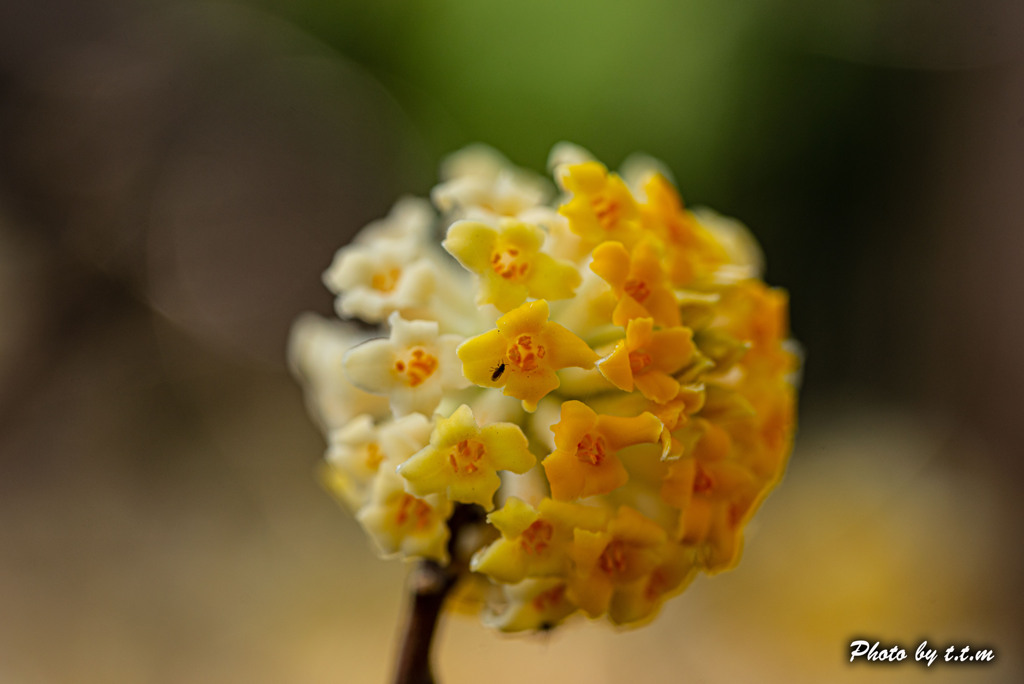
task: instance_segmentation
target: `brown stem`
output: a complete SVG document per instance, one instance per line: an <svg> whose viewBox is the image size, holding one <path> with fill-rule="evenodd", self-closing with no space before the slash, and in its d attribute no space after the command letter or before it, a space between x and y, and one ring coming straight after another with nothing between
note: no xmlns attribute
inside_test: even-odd
<svg viewBox="0 0 1024 684"><path fill-rule="evenodd" d="M432 561L421 561L410 576L411 604L408 615L394 682L398 684L435 684L431 663L431 647L440 614L446 597L456 582L458 576Z"/></svg>
<svg viewBox="0 0 1024 684"><path fill-rule="evenodd" d="M448 522L450 533L448 551L451 558L450 565L443 567L431 559L420 561L410 575L409 584L411 599L394 680L394 684L436 684L431 665L431 647L444 602L462 574L468 571L465 560L458 557L459 533L466 527L483 519L483 512L480 507L458 504Z"/></svg>

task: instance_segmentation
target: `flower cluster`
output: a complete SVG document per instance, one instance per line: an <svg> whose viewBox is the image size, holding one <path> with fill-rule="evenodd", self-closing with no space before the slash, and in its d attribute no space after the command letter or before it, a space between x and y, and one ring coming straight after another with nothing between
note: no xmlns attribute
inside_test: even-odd
<svg viewBox="0 0 1024 684"><path fill-rule="evenodd" d="M689 211L656 161L639 161L619 176L575 146L562 144L551 155L555 186L516 167L488 148L472 147L448 159L430 201L407 197L338 252L323 281L337 296L338 314L379 328L303 316L293 328L289 359L329 440L323 481L354 514L383 554L458 565L465 576L459 604L479 609L487 622L505 631L549 629L576 612L622 624L644 621L700 572L724 571L737 563L745 525L784 472L794 430L797 353L788 338L786 294L761 282L761 252L742 225L709 212ZM469 526L453 524L459 508L478 513Z"/></svg>

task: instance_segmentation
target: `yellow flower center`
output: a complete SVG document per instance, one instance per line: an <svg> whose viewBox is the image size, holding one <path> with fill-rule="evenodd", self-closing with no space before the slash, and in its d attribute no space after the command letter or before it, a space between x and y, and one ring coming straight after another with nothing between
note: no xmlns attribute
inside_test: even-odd
<svg viewBox="0 0 1024 684"><path fill-rule="evenodd" d="M621 210L618 202L610 196L603 194L597 194L590 198L590 205L599 223L604 230L609 231L613 229L619 218Z"/></svg>
<svg viewBox="0 0 1024 684"><path fill-rule="evenodd" d="M704 470L698 467L695 475L693 489L694 493L703 494L710 492L713 487L713 481Z"/></svg>
<svg viewBox="0 0 1024 684"><path fill-rule="evenodd" d="M582 462L594 465L600 465L604 460L606 456L606 446L604 440L600 436L594 437L588 433L581 440L577 445L576 457Z"/></svg>
<svg viewBox="0 0 1024 684"><path fill-rule="evenodd" d="M406 525L407 523L412 522L416 529L424 529L429 523L432 510L430 506L422 500L415 497L407 493L403 493L398 505L395 519L397 526L401 527Z"/></svg>
<svg viewBox="0 0 1024 684"><path fill-rule="evenodd" d="M522 371L529 371L537 368L539 360L544 358L546 354L546 349L541 345L536 345L530 335L523 334L518 336L513 344L508 347L507 351L507 355L510 361Z"/></svg>
<svg viewBox="0 0 1024 684"><path fill-rule="evenodd" d="M526 274L529 269L529 263L518 260L519 250L513 247L509 247L503 251L496 251L492 254L491 261L491 266L495 273L507 280L516 280L521 278Z"/></svg>
<svg viewBox="0 0 1024 684"><path fill-rule="evenodd" d="M395 287L401 275L401 270L397 268L393 268L385 272L379 272L373 275L371 281L371 286L378 291L386 293L391 292Z"/></svg>
<svg viewBox="0 0 1024 684"><path fill-rule="evenodd" d="M640 372L652 363L652 359L650 355L640 350L629 352L629 363L631 371L634 375Z"/></svg>
<svg viewBox="0 0 1024 684"><path fill-rule="evenodd" d="M537 612L542 613L549 609L553 608L561 603L564 597L566 590L566 585L562 584L540 593L531 602L533 607Z"/></svg>
<svg viewBox="0 0 1024 684"><path fill-rule="evenodd" d="M536 520L521 535L520 545L524 552L528 554L541 554L546 550L553 535L553 528L550 524L540 520Z"/></svg>
<svg viewBox="0 0 1024 684"><path fill-rule="evenodd" d="M621 541L612 541L606 548L598 560L598 567L604 572L609 575L614 575L622 573L626 568L627 564L624 545Z"/></svg>
<svg viewBox="0 0 1024 684"><path fill-rule="evenodd" d="M365 458L366 466L371 470L377 470L384 457L384 455L376 442L365 445Z"/></svg>
<svg viewBox="0 0 1024 684"><path fill-rule="evenodd" d="M395 361L394 368L399 374L404 374L408 385L412 387L418 386L434 373L439 365L437 359L422 348L416 347L411 350L407 359Z"/></svg>
<svg viewBox="0 0 1024 684"><path fill-rule="evenodd" d="M484 445L477 441L467 439L459 442L449 454L449 463L455 473L459 473L472 474L479 470L479 462L483 457L485 450Z"/></svg>
<svg viewBox="0 0 1024 684"><path fill-rule="evenodd" d="M638 302L643 303L651 293L651 291L647 284L642 280L634 279L629 279L624 283L623 290Z"/></svg>

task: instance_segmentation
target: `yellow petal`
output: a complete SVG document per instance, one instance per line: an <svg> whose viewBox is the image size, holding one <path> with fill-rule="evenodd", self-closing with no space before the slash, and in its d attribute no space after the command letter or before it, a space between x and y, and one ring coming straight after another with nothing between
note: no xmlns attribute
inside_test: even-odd
<svg viewBox="0 0 1024 684"><path fill-rule="evenodd" d="M598 368L607 380L620 389L627 392L632 392L634 385L634 379L630 364L626 340L621 340L610 355L598 363Z"/></svg>
<svg viewBox="0 0 1024 684"><path fill-rule="evenodd" d="M536 410L538 401L558 387L560 383L555 371L543 366L532 371L526 372L506 372L507 379L504 389L504 394L521 400L525 410L531 412Z"/></svg>
<svg viewBox="0 0 1024 684"><path fill-rule="evenodd" d="M493 228L482 223L471 221L456 221L448 230L446 238L441 245L469 270L478 273L482 273L490 268L491 253L497 240L497 231Z"/></svg>
<svg viewBox="0 0 1024 684"><path fill-rule="evenodd" d="M569 501L606 494L626 484L630 476L623 464L616 456L609 455L597 464L581 461L574 452L555 450L542 463L551 488L551 497L558 501Z"/></svg>
<svg viewBox="0 0 1024 684"><path fill-rule="evenodd" d="M627 540L633 545L653 547L662 544L666 539L666 534L663 528L655 522L638 511L628 506L621 506L616 516L609 524L608 531L614 538Z"/></svg>
<svg viewBox="0 0 1024 684"><path fill-rule="evenodd" d="M550 428L554 435L554 441L557 447L566 450L573 449L584 434L593 429L597 423L597 413L581 401L571 400L563 403L560 410L560 419L558 423L553 424Z"/></svg>
<svg viewBox="0 0 1024 684"><path fill-rule="evenodd" d="M568 501L577 499L583 490L586 476L572 452L556 449L541 462L551 489L552 497L557 500Z"/></svg>
<svg viewBox="0 0 1024 684"><path fill-rule="evenodd" d="M513 338L524 333L538 333L547 321L549 316L549 310L548 303L544 300L537 300L520 306L499 318L496 323L497 330L507 338Z"/></svg>
<svg viewBox="0 0 1024 684"><path fill-rule="evenodd" d="M492 304L501 311L506 312L511 310L522 304L530 294L530 290L526 284L503 279L491 269L481 274L480 283L480 289L477 299L477 304Z"/></svg>
<svg viewBox="0 0 1024 684"><path fill-rule="evenodd" d="M666 288L657 288L651 292L648 298L644 301L643 305L650 315L661 327L672 327L680 325L681 317L679 305L672 291Z"/></svg>
<svg viewBox="0 0 1024 684"><path fill-rule="evenodd" d="M592 194L601 191L608 181L608 172L605 166L599 162L593 161L588 161L569 166L564 171L560 179L563 186L569 192L580 194Z"/></svg>
<svg viewBox="0 0 1024 684"><path fill-rule="evenodd" d="M539 514L537 510L517 497L511 496L505 502L503 507L487 516L487 521L496 527L505 537L517 537L532 524L537 520Z"/></svg>
<svg viewBox="0 0 1024 684"><path fill-rule="evenodd" d="M611 540L611 535L604 531L593 531L577 528L574 532L570 556L576 565L578 574L585 576L591 574L596 568L598 560Z"/></svg>
<svg viewBox="0 0 1024 684"><path fill-rule="evenodd" d="M570 298L582 282L582 278L575 266L565 262L558 261L546 254L539 253L534 258L531 272L526 284L530 295L538 299L555 300Z"/></svg>
<svg viewBox="0 0 1024 684"><path fill-rule="evenodd" d="M597 419L598 429L607 441L609 448L613 451L617 451L628 446L644 443L651 443L658 442L664 427L661 421L651 413L646 412L638 416L632 417L601 416Z"/></svg>
<svg viewBox="0 0 1024 684"><path fill-rule="evenodd" d="M496 470L506 470L519 474L523 474L532 468L536 463L536 458L528 449L528 441L526 437L518 426L510 423L498 423L485 427L480 434L480 440L486 451L486 457L492 467Z"/></svg>
<svg viewBox="0 0 1024 684"><path fill-rule="evenodd" d="M621 295L616 304L612 317L612 322L616 325L621 326L625 326L634 319L645 318L649 318L652 314L648 309L635 300L632 296L626 295Z"/></svg>
<svg viewBox="0 0 1024 684"><path fill-rule="evenodd" d="M597 465L579 462L585 477L582 491L577 495L582 498L607 494L626 484L629 479L629 474L618 457L611 455ZM554 486L551 491L554 497Z"/></svg>
<svg viewBox="0 0 1024 684"><path fill-rule="evenodd" d="M500 236L501 243L513 246L521 251L533 254L539 251L545 239L545 233L537 226L513 220L514 221L503 221Z"/></svg>
<svg viewBox="0 0 1024 684"><path fill-rule="evenodd" d="M495 375L499 367L503 364L507 345L504 337L500 331L492 330L475 337L471 338L462 343L456 350L458 357L462 362L463 374L471 382L482 387L503 387L508 377L503 373Z"/></svg>
<svg viewBox="0 0 1024 684"><path fill-rule="evenodd" d="M438 420L430 438L431 445L438 447L446 447L454 445L464 440L477 436L479 429L470 407L463 403L449 417Z"/></svg>
<svg viewBox="0 0 1024 684"><path fill-rule="evenodd" d="M593 250L590 268L620 293L622 288L629 275L630 263L630 256L624 245L618 242L604 242Z"/></svg>
<svg viewBox="0 0 1024 684"><path fill-rule="evenodd" d="M653 367L668 373L674 373L688 364L692 358L695 348L692 339L692 332L687 328L676 327L666 329L653 333L651 340L644 346L650 355Z"/></svg>
<svg viewBox="0 0 1024 684"><path fill-rule="evenodd" d="M415 454L397 468L397 472L407 480L407 488L410 492L419 496L445 491L451 479L451 473L445 451L434 446L428 446Z"/></svg>
<svg viewBox="0 0 1024 684"><path fill-rule="evenodd" d="M659 403L666 403L675 397L679 390L679 382L665 373L656 370L637 375L634 379L636 386L645 397Z"/></svg>
<svg viewBox="0 0 1024 684"><path fill-rule="evenodd" d="M661 498L671 506L681 509L686 509L693 492L693 486L696 470L696 459L689 458L677 461L670 464L660 492Z"/></svg>
<svg viewBox="0 0 1024 684"><path fill-rule="evenodd" d="M630 319L627 329L626 340L626 345L630 351L636 350L646 346L651 342L653 333L654 321L648 317Z"/></svg>
<svg viewBox="0 0 1024 684"><path fill-rule="evenodd" d="M560 369L572 366L587 369L593 368L594 364L599 358L598 354L591 349L584 341L566 328L557 323L550 322L545 325L540 337L541 342L547 349L547 362L551 367Z"/></svg>
<svg viewBox="0 0 1024 684"><path fill-rule="evenodd" d="M596 531L604 529L607 525L610 515L608 509L579 504L556 501L549 498L543 498L538 507L538 511L543 518L555 524L571 529L581 529Z"/></svg>
<svg viewBox="0 0 1024 684"><path fill-rule="evenodd" d="M506 539L501 539L475 554L471 560L470 569L474 572L484 573L497 581L507 583L517 583L525 577L526 571L526 560L517 543Z"/></svg>
<svg viewBox="0 0 1024 684"><path fill-rule="evenodd" d="M493 496L501 485L501 479L493 469L487 468L483 468L471 474L462 473L456 478L451 478L447 487L447 496L452 501L479 505L485 510L491 510L493 506Z"/></svg>
<svg viewBox="0 0 1024 684"><path fill-rule="evenodd" d="M607 612L614 592L614 586L610 579L603 573L594 573L585 578L577 580L571 583L568 593L569 598L575 603L591 618L597 618Z"/></svg>

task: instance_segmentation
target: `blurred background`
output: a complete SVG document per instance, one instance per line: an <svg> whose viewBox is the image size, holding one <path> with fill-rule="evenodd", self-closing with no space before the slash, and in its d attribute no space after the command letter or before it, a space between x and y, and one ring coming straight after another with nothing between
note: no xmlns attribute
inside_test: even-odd
<svg viewBox="0 0 1024 684"><path fill-rule="evenodd" d="M332 311L319 277L338 247L403 193L427 194L442 156L476 140L489 143L523 166L541 171L552 143L571 139L613 167L638 149L666 160L689 205L708 205L749 225L767 252L767 281L791 291L793 332L807 350L798 441L787 478L755 519L738 569L698 581L648 628L623 632L583 621L545 638L503 638L466 619L448 619L438 646L443 682L666 682L1023 681L1022 531L1024 355L1024 5L1010 0L881 2L790 0L483 3L465 0L179 2L174 0L2 0L0 15L0 682L383 682L389 677L405 567L377 560L357 524L319 488L313 473L324 446L282 361L289 325L301 310ZM920 641L993 648L994 665L848 665L849 642L858 637L914 648Z"/></svg>

